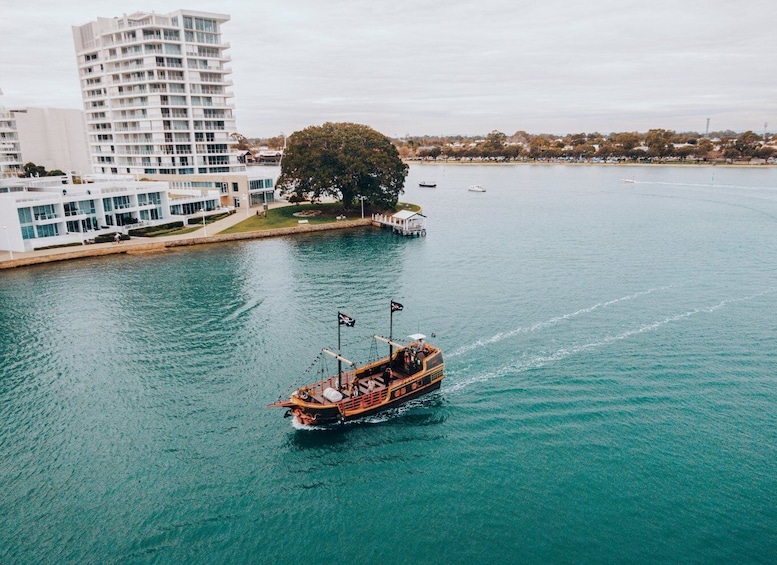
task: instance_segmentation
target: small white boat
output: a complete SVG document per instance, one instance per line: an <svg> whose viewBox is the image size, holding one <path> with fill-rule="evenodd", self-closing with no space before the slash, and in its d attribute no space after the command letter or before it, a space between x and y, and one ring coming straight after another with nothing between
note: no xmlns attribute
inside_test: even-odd
<svg viewBox="0 0 777 565"><path fill-rule="evenodd" d="M422 181L420 182L419 183L419 187L428 187L433 188L437 186L438 185L434 182L426 181Z"/></svg>
<svg viewBox="0 0 777 565"><path fill-rule="evenodd" d="M636 182L635 179L632 178L632 179L625 178L620 180L625 183L634 183Z"/></svg>
<svg viewBox="0 0 777 565"><path fill-rule="evenodd" d="M470 186L469 186L468 190L472 192L486 192L485 188L479 185L472 185Z"/></svg>

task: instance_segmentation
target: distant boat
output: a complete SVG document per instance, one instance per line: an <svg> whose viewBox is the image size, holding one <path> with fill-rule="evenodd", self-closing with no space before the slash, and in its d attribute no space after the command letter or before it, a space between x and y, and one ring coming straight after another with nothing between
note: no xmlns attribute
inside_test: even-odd
<svg viewBox="0 0 777 565"><path fill-rule="evenodd" d="M486 192L485 188L479 185L472 185L470 186L469 186L468 190L472 192Z"/></svg>
<svg viewBox="0 0 777 565"><path fill-rule="evenodd" d="M635 179L632 178L632 179L625 178L620 180L625 183L634 183L636 182Z"/></svg>
<svg viewBox="0 0 777 565"><path fill-rule="evenodd" d="M437 186L438 185L434 182L426 181L422 181L420 182L419 183L419 187L428 187L433 188Z"/></svg>

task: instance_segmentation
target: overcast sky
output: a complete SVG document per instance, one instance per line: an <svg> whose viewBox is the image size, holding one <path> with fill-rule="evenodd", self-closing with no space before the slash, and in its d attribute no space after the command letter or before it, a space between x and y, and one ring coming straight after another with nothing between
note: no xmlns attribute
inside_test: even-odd
<svg viewBox="0 0 777 565"><path fill-rule="evenodd" d="M164 13L180 8L225 13L233 19L222 27L224 39L230 43L238 130L248 137L268 137L333 120L364 123L388 135L484 134L490 131L544 133L643 131L654 128L704 132L709 117L711 130L758 131L777 131L777 0L469 0L326 0L241 1L161 0L124 1L0 0L0 87L4 92L0 105L82 108L71 28L97 18L141 11Z"/></svg>

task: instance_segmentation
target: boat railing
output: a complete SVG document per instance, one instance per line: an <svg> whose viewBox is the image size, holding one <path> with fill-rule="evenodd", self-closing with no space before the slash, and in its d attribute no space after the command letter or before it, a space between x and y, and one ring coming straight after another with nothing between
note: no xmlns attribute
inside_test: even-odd
<svg viewBox="0 0 777 565"><path fill-rule="evenodd" d="M335 375L313 384L307 386L309 393L314 396L321 396L326 388L338 388L338 376ZM354 371L346 371L342 373L342 382L345 387L347 387L354 377Z"/></svg>
<svg viewBox="0 0 777 565"><path fill-rule="evenodd" d="M341 401L338 405L342 411L348 411L358 409L365 409L380 403L385 400L387 393L387 389L380 389Z"/></svg>

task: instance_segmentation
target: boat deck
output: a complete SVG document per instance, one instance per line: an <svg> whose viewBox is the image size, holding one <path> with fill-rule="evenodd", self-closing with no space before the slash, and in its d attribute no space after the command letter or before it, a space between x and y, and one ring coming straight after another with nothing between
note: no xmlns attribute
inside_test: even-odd
<svg viewBox="0 0 777 565"><path fill-rule="evenodd" d="M368 376L360 376L358 385L355 390L352 386L353 376L353 372L344 373L343 378L343 389L340 391L343 395L343 402L350 399L354 399L370 395L377 396L373 393L384 393L380 396L385 397L385 393L390 385L406 379L411 375L404 372L392 369L393 377L388 386L384 383L382 371ZM311 398L317 403L322 404L330 404L332 403L323 396L324 389L328 387L336 388L336 378L332 377L323 381L311 391Z"/></svg>

